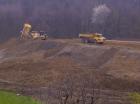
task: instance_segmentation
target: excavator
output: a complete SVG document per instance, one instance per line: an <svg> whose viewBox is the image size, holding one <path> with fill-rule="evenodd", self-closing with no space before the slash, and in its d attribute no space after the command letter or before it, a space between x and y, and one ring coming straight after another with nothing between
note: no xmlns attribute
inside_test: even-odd
<svg viewBox="0 0 140 104"><path fill-rule="evenodd" d="M32 26L30 24L26 23L25 23L23 27L23 30L21 32L21 39L29 39L30 37L30 33Z"/></svg>
<svg viewBox="0 0 140 104"><path fill-rule="evenodd" d="M44 31L31 31L32 27L30 24L26 23L25 23L23 27L23 30L21 32L21 39L33 39L33 40L37 39L46 40L48 37L46 32Z"/></svg>

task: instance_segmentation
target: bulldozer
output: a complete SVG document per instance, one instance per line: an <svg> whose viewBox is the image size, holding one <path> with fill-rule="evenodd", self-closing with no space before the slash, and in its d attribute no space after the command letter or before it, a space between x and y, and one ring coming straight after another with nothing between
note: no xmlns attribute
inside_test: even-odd
<svg viewBox="0 0 140 104"><path fill-rule="evenodd" d="M23 27L23 30L21 32L21 39L33 39L33 40L37 39L46 40L48 37L46 32L42 31L31 31L32 27L30 24L26 23L25 23Z"/></svg>
<svg viewBox="0 0 140 104"><path fill-rule="evenodd" d="M90 43L103 44L104 43L106 39L102 34L98 33L92 33L88 34L79 34L79 37L83 43Z"/></svg>

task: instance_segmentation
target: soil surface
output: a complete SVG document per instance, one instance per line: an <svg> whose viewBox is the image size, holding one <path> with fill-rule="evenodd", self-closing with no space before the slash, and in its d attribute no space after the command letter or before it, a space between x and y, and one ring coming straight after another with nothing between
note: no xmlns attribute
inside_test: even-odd
<svg viewBox="0 0 140 104"><path fill-rule="evenodd" d="M79 39L49 39L45 41L37 40L20 41L16 39L12 39L0 45L0 88L3 89L9 89L7 90L13 89L19 91L23 89L24 93L35 97L38 95L38 91L42 92L42 95L49 96L44 94L44 92L47 92L50 87L54 89L59 85L63 86L65 81L70 78L72 82L76 83L75 86L81 86L78 83L86 81L94 80L96 88L97 89L96 85L100 86L102 98L104 98L104 100L109 99L107 104L128 104L126 96L127 96L128 92L135 91L140 91L140 85L139 81L140 77L140 42L134 41L127 41L107 40L105 44L101 45L95 44L85 44L81 43ZM95 77L90 79L89 78L90 76ZM88 85L87 87L88 91L90 88ZM117 95L111 95L112 93Z"/></svg>

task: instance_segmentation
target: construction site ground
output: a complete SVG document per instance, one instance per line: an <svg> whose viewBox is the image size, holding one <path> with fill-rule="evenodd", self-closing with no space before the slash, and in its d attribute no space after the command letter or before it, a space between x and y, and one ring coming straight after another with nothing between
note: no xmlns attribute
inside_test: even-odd
<svg viewBox="0 0 140 104"><path fill-rule="evenodd" d="M40 98L39 95L41 94L48 97L48 90L56 90L58 86L69 85L68 83L65 83L65 81L70 83L73 82L73 86L79 86L83 83L87 82L92 83L89 81L94 81L94 88L97 89L100 85L101 95L103 99L108 101L107 104L128 104L129 102L127 98L128 93L135 91L140 91L140 42L136 41L128 41L108 40L103 44L91 44L93 43L87 44L81 43L79 39L49 39L44 41L40 40L29 40L23 41L15 39L10 39L10 40L0 45L0 88L3 89L19 91L19 92L23 91L23 93L38 98L43 101L45 101L44 98ZM90 90L89 84L86 89Z"/></svg>

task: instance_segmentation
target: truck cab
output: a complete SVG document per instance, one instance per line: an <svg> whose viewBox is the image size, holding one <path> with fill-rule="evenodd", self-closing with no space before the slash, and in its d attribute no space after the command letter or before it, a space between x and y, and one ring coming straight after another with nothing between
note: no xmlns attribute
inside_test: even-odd
<svg viewBox="0 0 140 104"><path fill-rule="evenodd" d="M48 38L47 33L43 31L33 31L31 32L31 36L33 39L37 39L46 40Z"/></svg>

